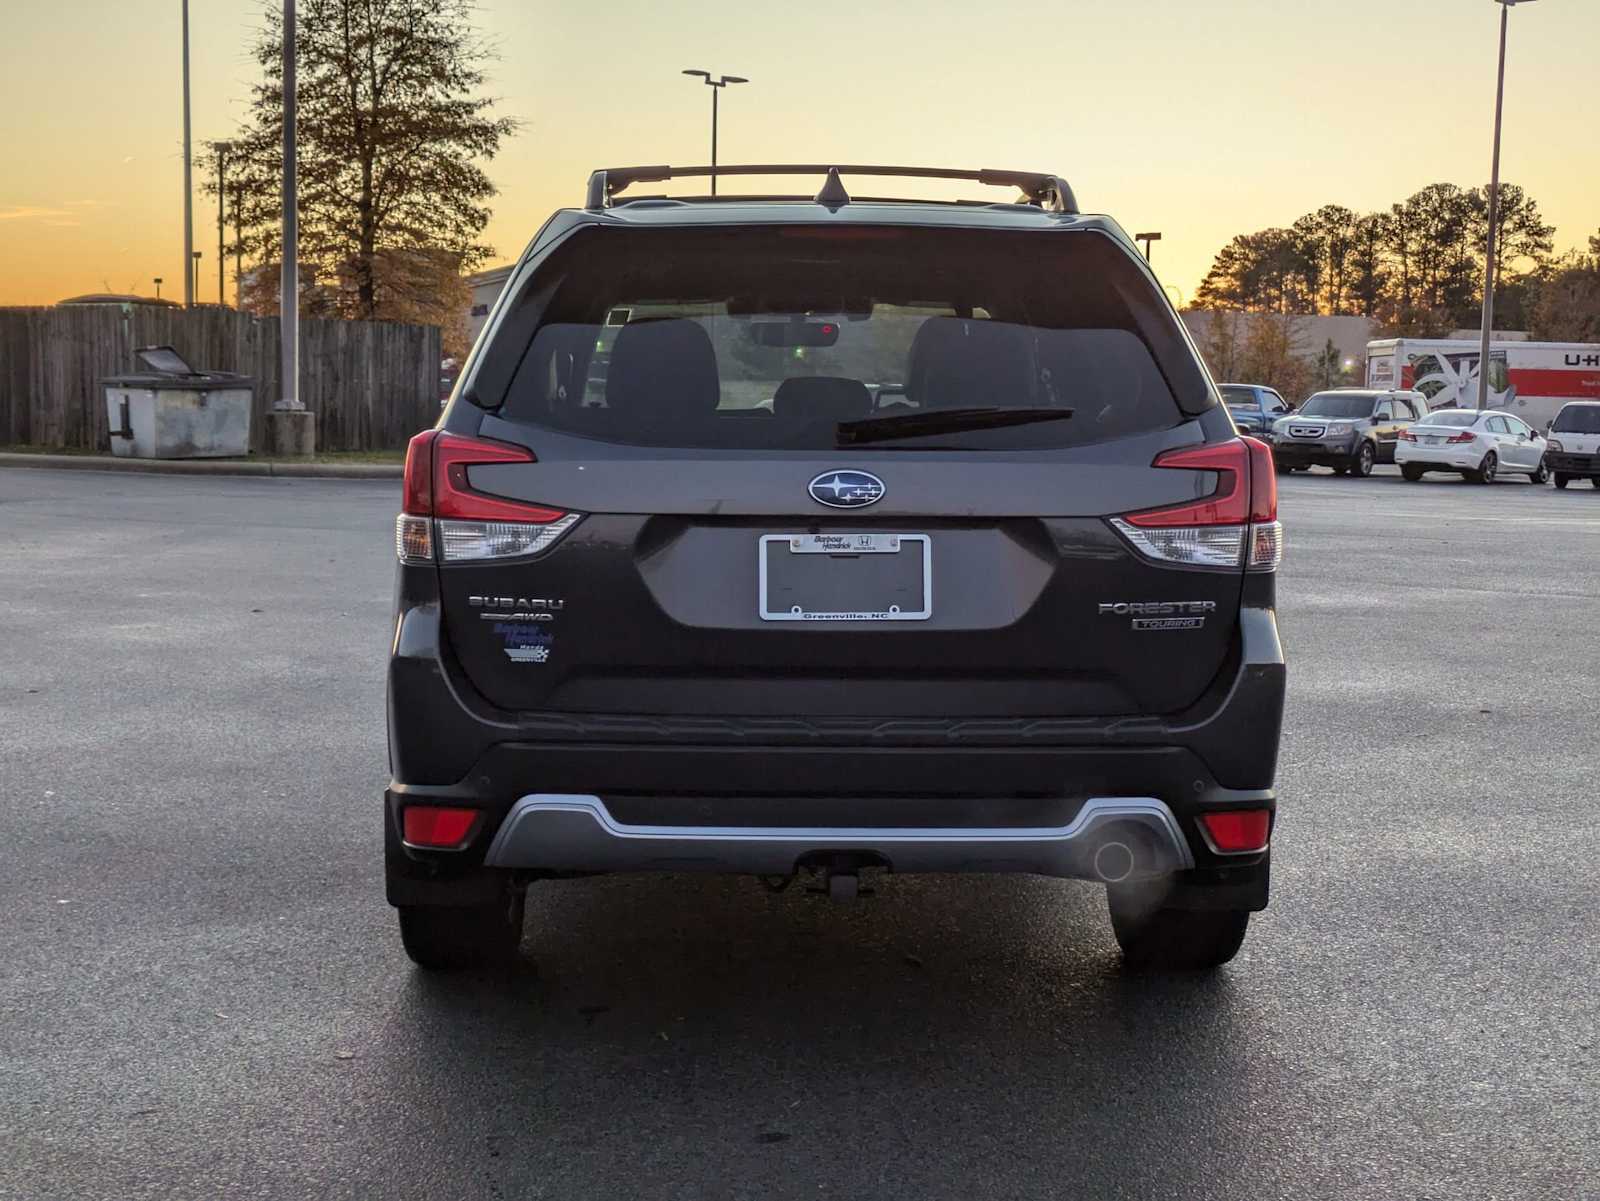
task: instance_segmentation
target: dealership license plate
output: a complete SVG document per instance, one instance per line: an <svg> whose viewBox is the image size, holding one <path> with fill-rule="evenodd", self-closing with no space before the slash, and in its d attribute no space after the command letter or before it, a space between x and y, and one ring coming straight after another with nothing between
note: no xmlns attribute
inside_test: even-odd
<svg viewBox="0 0 1600 1201"><path fill-rule="evenodd" d="M925 620L931 616L931 542L928 534L862 533L836 534L766 534L759 539L759 615L765 621L894 621Z"/></svg>
<svg viewBox="0 0 1600 1201"><path fill-rule="evenodd" d="M1419 439L1423 444L1432 445L1436 445L1443 444L1447 439L1442 436L1424 436Z"/></svg>

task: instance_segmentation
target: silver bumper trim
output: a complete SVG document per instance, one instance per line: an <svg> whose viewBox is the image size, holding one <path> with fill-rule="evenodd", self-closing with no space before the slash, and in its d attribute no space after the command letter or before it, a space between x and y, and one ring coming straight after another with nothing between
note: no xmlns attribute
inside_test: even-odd
<svg viewBox="0 0 1600 1201"><path fill-rule="evenodd" d="M491 867L555 871L693 871L789 875L804 856L832 852L877 856L899 872L1018 872L1096 880L1095 855L1109 839L1133 844L1136 877L1164 874L1194 867L1191 850L1171 810L1158 798L1091 797L1069 824L1061 827L855 828L810 828L625 825L614 818L598 796L576 794L530 794L517 801L487 850L486 863Z"/></svg>

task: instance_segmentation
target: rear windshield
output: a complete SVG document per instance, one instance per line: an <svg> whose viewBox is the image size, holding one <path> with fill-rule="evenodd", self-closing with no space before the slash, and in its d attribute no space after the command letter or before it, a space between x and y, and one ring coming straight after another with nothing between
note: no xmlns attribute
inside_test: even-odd
<svg viewBox="0 0 1600 1201"><path fill-rule="evenodd" d="M1481 414L1473 410L1436 410L1429 413L1425 419L1425 424L1432 426L1457 427L1469 427L1476 424Z"/></svg>
<svg viewBox="0 0 1600 1201"><path fill-rule="evenodd" d="M1558 415L1552 427L1553 432L1584 433L1600 433L1600 406L1589 406L1567 406Z"/></svg>
<svg viewBox="0 0 1600 1201"><path fill-rule="evenodd" d="M1255 408L1259 407L1257 399L1253 389L1245 387L1224 386L1220 388L1225 404L1231 407L1240 407Z"/></svg>
<svg viewBox="0 0 1600 1201"><path fill-rule="evenodd" d="M750 229L586 230L575 236L530 279L487 346L474 398L507 418L615 442L657 446L807 450L839 448L839 423L965 408L1070 410L1070 418L999 428L948 430L870 444L873 450L1046 448L1076 445L1173 426L1184 419L1178 397L1192 413L1211 403L1204 377L1158 293L1112 238L1096 234L793 226Z"/></svg>
<svg viewBox="0 0 1600 1201"><path fill-rule="evenodd" d="M1312 396L1299 411L1298 415L1350 419L1370 416L1374 412L1375 401L1373 397L1365 395L1351 395L1328 393L1321 393Z"/></svg>

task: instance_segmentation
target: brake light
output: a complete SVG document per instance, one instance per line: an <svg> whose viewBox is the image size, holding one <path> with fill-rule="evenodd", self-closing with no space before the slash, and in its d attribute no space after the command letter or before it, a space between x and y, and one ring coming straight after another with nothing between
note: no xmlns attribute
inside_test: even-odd
<svg viewBox="0 0 1600 1201"><path fill-rule="evenodd" d="M439 433L434 428L415 434L408 443L404 469L402 509L404 513L421 516L432 516L432 446Z"/></svg>
<svg viewBox="0 0 1600 1201"><path fill-rule="evenodd" d="M1447 438L1447 443L1456 444L1471 443L1475 441L1476 436L1471 430L1467 430Z"/></svg>
<svg viewBox="0 0 1600 1201"><path fill-rule="evenodd" d="M1216 472L1218 479L1216 491L1200 501L1134 513L1111 522L1142 554L1158 561L1213 568L1238 568L1242 564L1255 571L1275 571L1282 557L1282 531L1277 519L1277 483L1271 447L1254 437L1239 437L1228 441L1164 452L1153 461L1153 467Z"/></svg>
<svg viewBox="0 0 1600 1201"><path fill-rule="evenodd" d="M465 842L478 816L478 810L469 808L411 805L403 810L403 840L411 846L445 849L458 848Z"/></svg>
<svg viewBox="0 0 1600 1201"><path fill-rule="evenodd" d="M1417 442L1416 435L1409 430L1403 428L1397 432L1399 440L1410 442Z"/></svg>
<svg viewBox="0 0 1600 1201"><path fill-rule="evenodd" d="M520 445L429 430L414 436L408 446L403 489L403 511L397 523L397 549L403 563L434 562L433 537L436 525L441 561L453 562L532 555L548 548L581 519L579 514L476 490L472 485L468 469L474 466L537 462L534 452Z"/></svg>
<svg viewBox="0 0 1600 1201"><path fill-rule="evenodd" d="M1239 854L1258 853L1267 847L1270 833L1271 813L1265 809L1208 812L1201 815L1201 821L1213 850L1221 854Z"/></svg>
<svg viewBox="0 0 1600 1201"><path fill-rule="evenodd" d="M442 433L433 442L433 514L440 518L523 521L545 524L565 516L564 511L475 491L469 483L468 468L475 465L537 462L532 450L514 444Z"/></svg>

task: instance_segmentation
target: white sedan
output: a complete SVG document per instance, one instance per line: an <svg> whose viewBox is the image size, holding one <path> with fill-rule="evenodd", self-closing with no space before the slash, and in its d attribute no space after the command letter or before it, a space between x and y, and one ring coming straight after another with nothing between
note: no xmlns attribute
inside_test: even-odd
<svg viewBox="0 0 1600 1201"><path fill-rule="evenodd" d="M1439 409L1399 432L1394 458L1407 481L1418 481L1428 471L1445 471L1459 474L1476 483L1491 483L1502 473L1527 474L1536 484L1544 484L1548 477L1545 461L1546 441L1537 431L1512 414L1495 410Z"/></svg>

